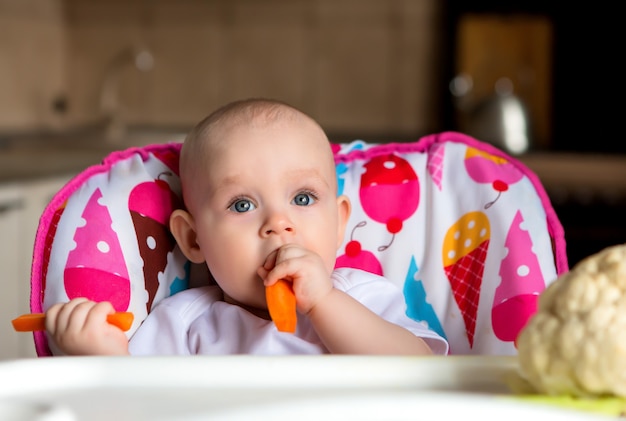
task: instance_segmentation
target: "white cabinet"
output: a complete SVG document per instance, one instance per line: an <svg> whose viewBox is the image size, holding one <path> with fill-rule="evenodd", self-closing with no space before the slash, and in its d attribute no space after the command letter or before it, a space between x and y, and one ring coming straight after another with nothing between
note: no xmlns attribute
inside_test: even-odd
<svg viewBox="0 0 626 421"><path fill-rule="evenodd" d="M24 310L24 303L27 307L29 302L23 303L20 297L21 283L28 280L20 279L24 276L20 272L20 267L17 263L19 259L20 250L24 248L21 244L20 228L22 221L24 205L22 191L19 185L7 185L0 188L0 283L2 290L0 297L0 360L20 356L20 344L21 340L13 330L10 321Z"/></svg>
<svg viewBox="0 0 626 421"><path fill-rule="evenodd" d="M52 197L71 177L71 175L45 179L0 185L0 286L2 290L0 294L0 360L15 358L36 357L32 334L14 332L10 321L21 314L30 312L30 270L35 236L41 214Z"/></svg>

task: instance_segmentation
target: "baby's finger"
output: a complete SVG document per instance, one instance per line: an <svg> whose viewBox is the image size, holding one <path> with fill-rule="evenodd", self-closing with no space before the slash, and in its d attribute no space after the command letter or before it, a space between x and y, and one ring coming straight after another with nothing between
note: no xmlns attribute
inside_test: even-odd
<svg viewBox="0 0 626 421"><path fill-rule="evenodd" d="M267 256L262 266L262 267L266 272L269 271L275 266L278 253L278 250L274 250Z"/></svg>
<svg viewBox="0 0 626 421"><path fill-rule="evenodd" d="M53 334L60 328L66 328L68 324L73 311L76 306L87 301L87 299L82 297L73 299L65 303L56 303L47 310L45 325L48 331Z"/></svg>
<svg viewBox="0 0 626 421"><path fill-rule="evenodd" d="M265 282L265 281L269 272L268 270L267 270L263 267L259 267L257 271L257 275Z"/></svg>
<svg viewBox="0 0 626 421"><path fill-rule="evenodd" d="M45 327L47 331L54 335L56 331L57 322L58 314L65 303L56 303L49 308L46 313L45 322Z"/></svg>
<svg viewBox="0 0 626 421"><path fill-rule="evenodd" d="M96 303L90 308L86 316L85 325L96 324L100 324L106 321L108 315L115 313L115 310L110 302L105 301Z"/></svg>
<svg viewBox="0 0 626 421"><path fill-rule="evenodd" d="M284 260L276 264L267 274L264 279L265 286L270 286L280 279L293 280L294 275L297 271L297 268L293 259Z"/></svg>

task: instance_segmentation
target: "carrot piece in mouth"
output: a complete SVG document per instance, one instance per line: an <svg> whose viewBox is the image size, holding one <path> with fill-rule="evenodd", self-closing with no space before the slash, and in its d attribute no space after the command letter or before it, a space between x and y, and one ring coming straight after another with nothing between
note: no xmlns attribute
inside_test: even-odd
<svg viewBox="0 0 626 421"><path fill-rule="evenodd" d="M281 279L271 286L266 287L266 299L270 316L279 331L294 333L296 329L297 322L296 301L291 282L286 281Z"/></svg>

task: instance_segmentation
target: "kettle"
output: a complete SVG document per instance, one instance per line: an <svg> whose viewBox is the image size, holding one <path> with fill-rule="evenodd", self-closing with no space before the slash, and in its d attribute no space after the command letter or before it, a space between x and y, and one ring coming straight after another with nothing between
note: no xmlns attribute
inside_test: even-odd
<svg viewBox="0 0 626 421"><path fill-rule="evenodd" d="M509 78L501 78L496 82L493 94L472 103L464 99L471 89L472 82L470 77L466 75L460 75L451 84L451 91L457 98L457 108L460 114L459 122L461 131L483 141L490 143L512 155L518 155L528 152L531 148L530 120L527 109L522 100L513 93L513 85Z"/></svg>

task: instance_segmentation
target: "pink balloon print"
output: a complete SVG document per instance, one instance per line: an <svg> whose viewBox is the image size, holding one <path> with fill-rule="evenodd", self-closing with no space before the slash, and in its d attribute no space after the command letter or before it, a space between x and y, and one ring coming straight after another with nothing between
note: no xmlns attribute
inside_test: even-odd
<svg viewBox="0 0 626 421"><path fill-rule="evenodd" d="M397 155L389 154L378 156L373 158L364 165L365 171L362 175L359 194L362 207L366 214L374 220L386 225L387 229L393 236L391 241L388 245L382 246L378 250L383 251L391 245L395 236L403 228L403 221L410 217L418 208L420 197L420 188L418 178L410 163Z"/></svg>
<svg viewBox="0 0 626 421"><path fill-rule="evenodd" d="M466 151L464 163L468 175L475 181L479 183L491 183L493 188L498 193L495 199L486 204L483 208L487 209L493 205L499 198L502 193L507 191L510 185L515 183L523 178L523 173L507 160L503 158L485 152L469 146Z"/></svg>

